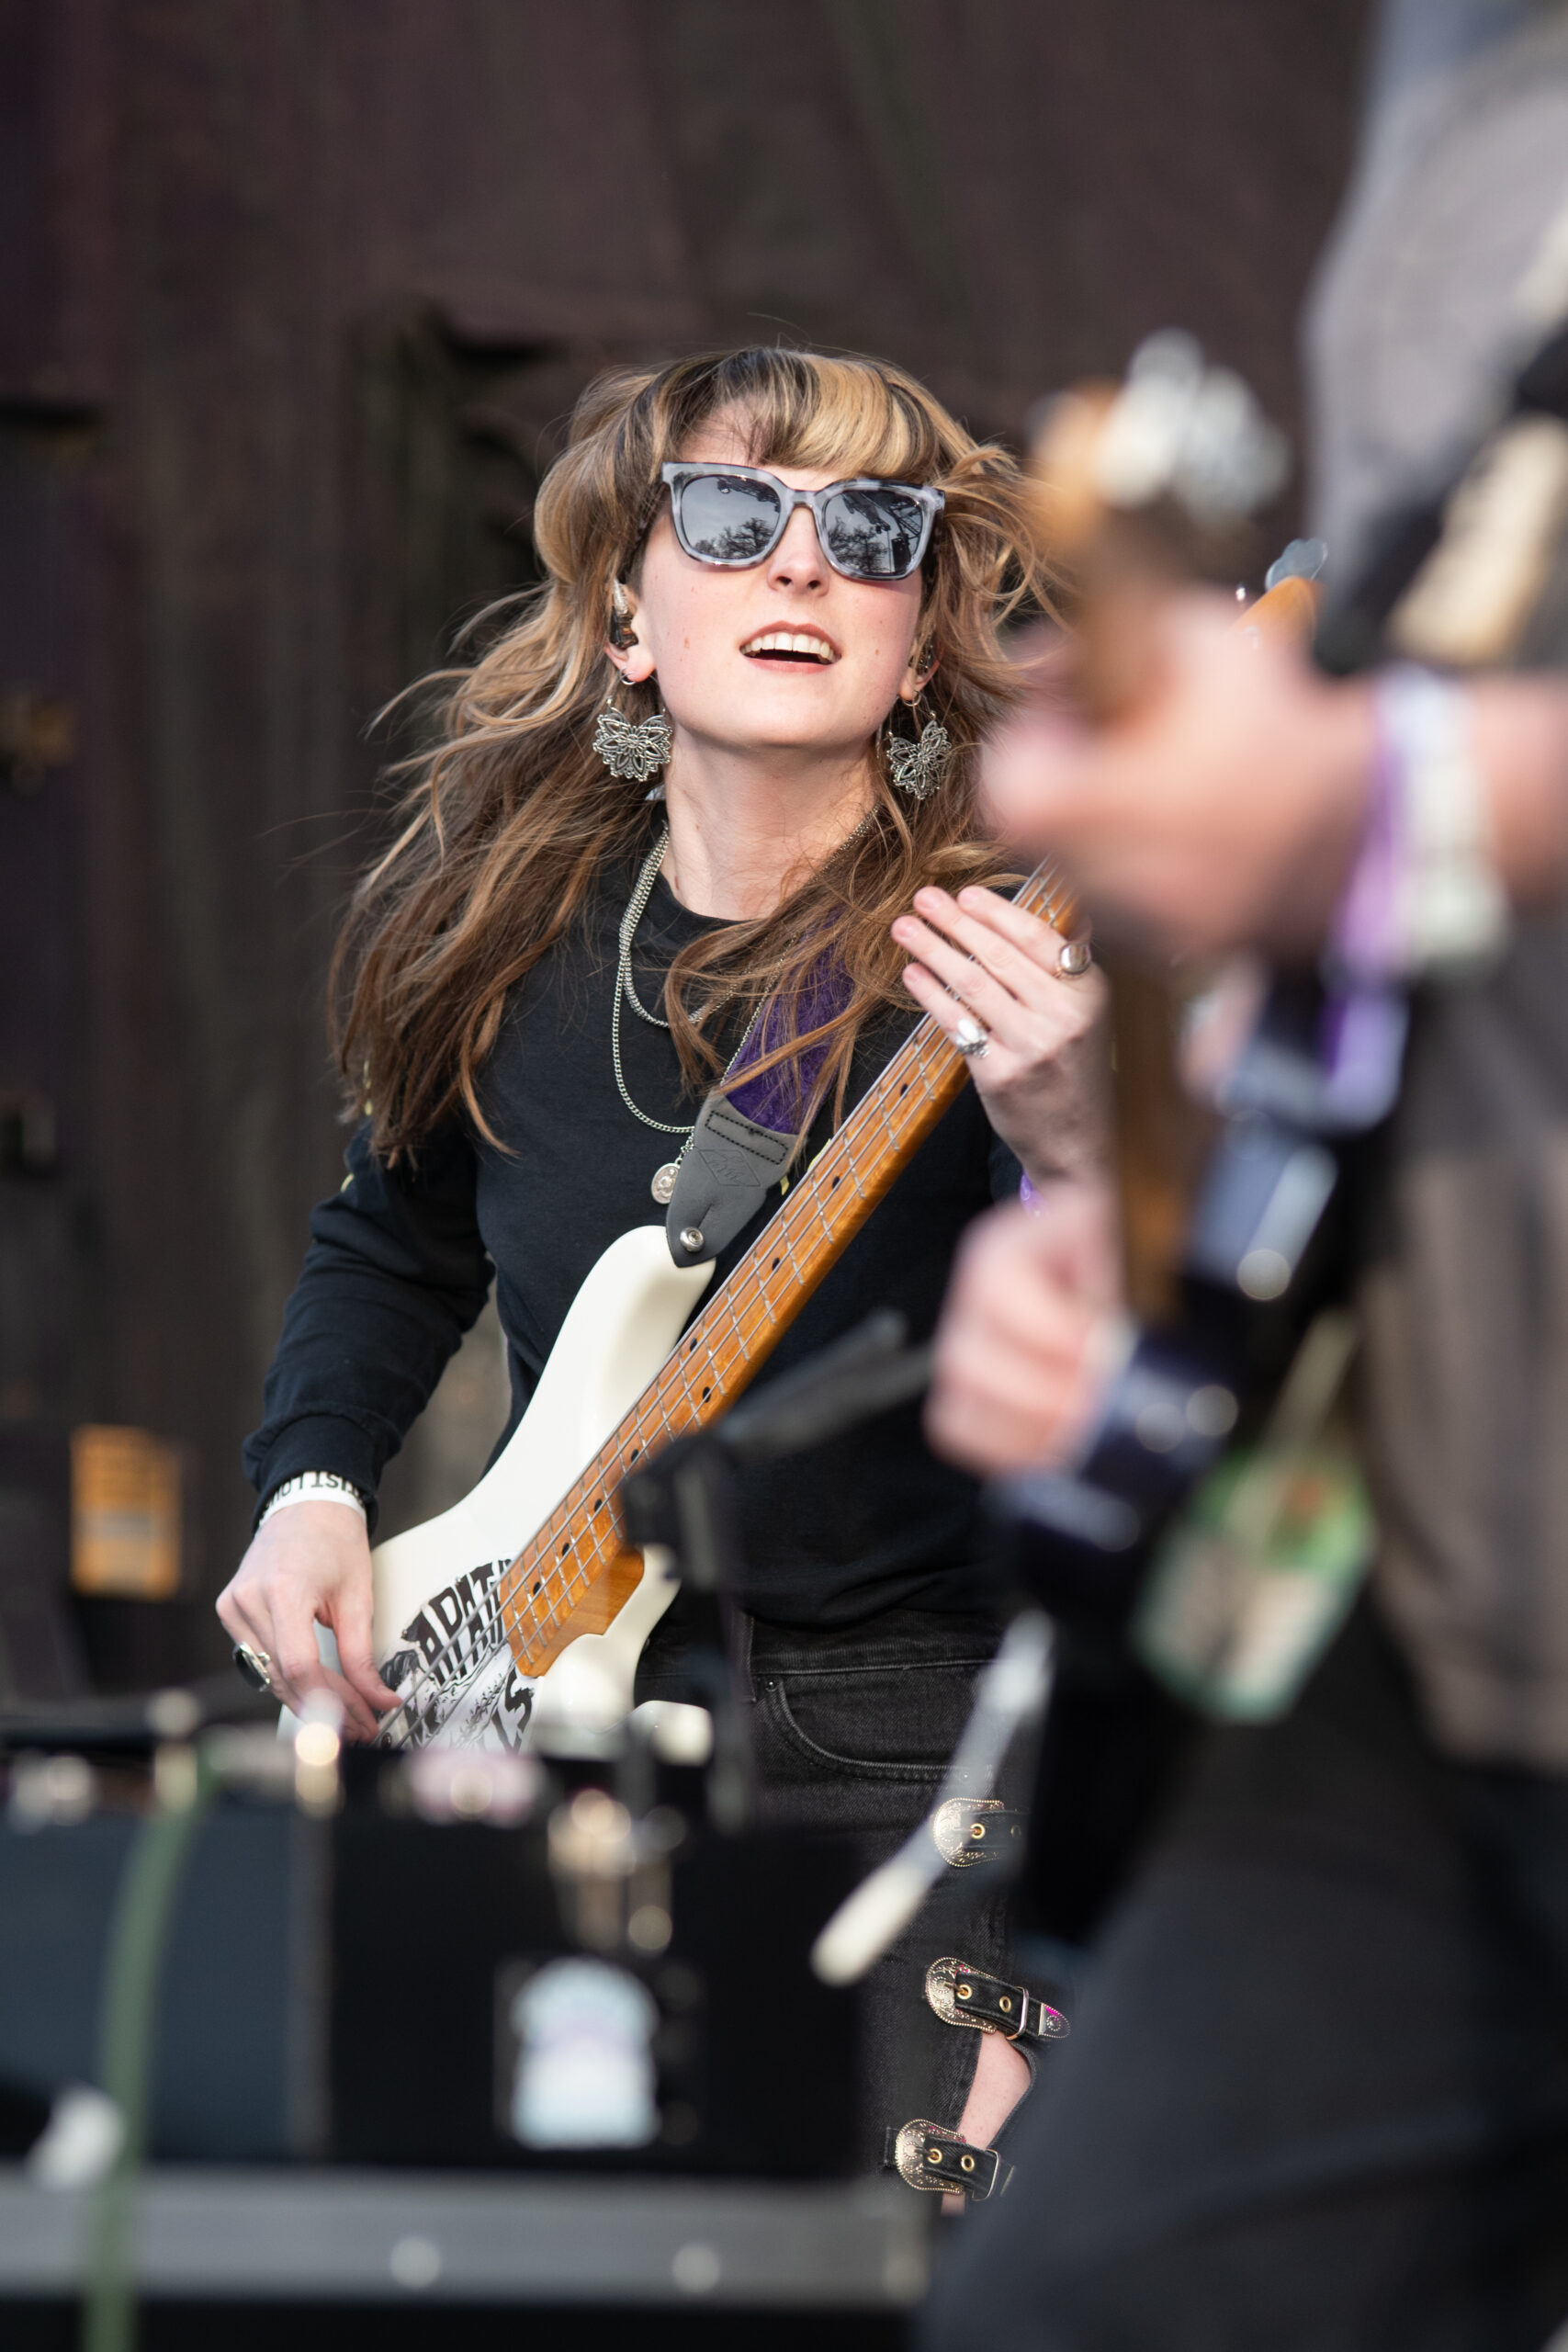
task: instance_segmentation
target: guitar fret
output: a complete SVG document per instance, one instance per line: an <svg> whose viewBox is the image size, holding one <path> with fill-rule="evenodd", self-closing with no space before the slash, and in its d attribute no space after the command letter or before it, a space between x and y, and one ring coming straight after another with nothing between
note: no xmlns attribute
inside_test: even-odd
<svg viewBox="0 0 1568 2352"><path fill-rule="evenodd" d="M730 1326L744 1360L749 1361L750 1353L738 1309L738 1303L733 1299L728 1299L728 1305Z"/></svg>

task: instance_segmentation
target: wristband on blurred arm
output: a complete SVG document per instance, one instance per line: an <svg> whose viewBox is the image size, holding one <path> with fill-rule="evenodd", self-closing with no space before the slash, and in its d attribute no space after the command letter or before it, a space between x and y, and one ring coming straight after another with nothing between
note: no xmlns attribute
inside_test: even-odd
<svg viewBox="0 0 1568 2352"><path fill-rule="evenodd" d="M342 1505L356 1511L362 1520L367 1520L367 1499L352 1483L331 1472L314 1471L297 1475L280 1484L268 1498L257 1521L257 1532L276 1511L307 1502L327 1502Z"/></svg>
<svg viewBox="0 0 1568 2352"><path fill-rule="evenodd" d="M1469 747L1465 691L1452 682L1418 667L1402 666L1384 672L1375 685L1379 744L1371 802L1361 847L1332 922L1325 959L1332 980L1377 989L1423 978L1464 977L1496 961L1507 944L1511 927L1509 904L1492 854L1484 783Z"/></svg>

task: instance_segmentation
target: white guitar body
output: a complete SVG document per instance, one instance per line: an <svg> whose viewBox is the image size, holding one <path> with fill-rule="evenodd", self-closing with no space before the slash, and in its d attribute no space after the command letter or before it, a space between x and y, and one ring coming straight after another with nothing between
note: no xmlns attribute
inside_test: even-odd
<svg viewBox="0 0 1568 2352"><path fill-rule="evenodd" d="M650 1438L689 1419L694 1401L686 1394L672 1425L657 1394L637 1417L712 1277L711 1264L680 1270L671 1261L662 1223L627 1231L601 1256L574 1299L525 1415L502 1455L464 1502L374 1551L374 1650L379 1671L400 1702L381 1723L384 1744L520 1747L534 1726L621 1720L631 1708L637 1664L648 1636L674 1597L667 1561L647 1553L638 1582L626 1593L624 1560L581 1518L600 1504L578 1495L560 1522L569 1530L554 1562L529 1560L529 1590L508 1593L508 1616L527 1656L550 1659L536 1678L519 1672L501 1623L500 1590L509 1573L623 1423ZM741 1389L965 1082L966 1064L931 1018L921 1021L798 1179L725 1284L728 1310L704 1313L704 1398L717 1411ZM1041 866L1014 902L1058 920L1051 868ZM564 1566L575 1529L599 1569L600 1584ZM580 1633L550 1658L552 1635L578 1614L598 1630ZM699 1728L667 1717L664 1728L683 1745ZM331 1636L318 1628L324 1657L336 1664Z"/></svg>
<svg viewBox="0 0 1568 2352"><path fill-rule="evenodd" d="M494 1595L505 1570L661 1369L712 1274L712 1264L676 1268L661 1224L631 1229L604 1250L576 1295L525 1415L503 1452L471 1492L448 1511L379 1545L373 1551L375 1656L383 1677L406 1702L414 1743L519 1748L540 1724L617 1722L631 1709L636 1667L648 1636L674 1597L667 1555L645 1553L642 1579L604 1633L578 1635L536 1681L519 1675L500 1631ZM322 1656L336 1664L333 1635L318 1627Z"/></svg>

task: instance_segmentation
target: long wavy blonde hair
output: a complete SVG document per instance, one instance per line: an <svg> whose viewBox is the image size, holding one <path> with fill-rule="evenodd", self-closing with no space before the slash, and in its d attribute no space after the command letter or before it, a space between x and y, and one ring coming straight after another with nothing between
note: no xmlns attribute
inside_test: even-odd
<svg viewBox="0 0 1568 2352"><path fill-rule="evenodd" d="M976 828L973 785L976 745L1018 691L998 632L1021 609L1049 608L1050 585L1032 548L1026 489L1009 453L975 441L915 379L883 362L760 347L601 376L580 399L565 451L545 477L536 508L536 537L545 580L476 665L426 681L442 695L434 745L400 768L406 790L400 831L356 888L333 959L334 1039L353 1108L371 1104L376 1149L395 1160L459 1106L488 1136L479 1087L510 992L591 904L604 875L634 866L660 820L642 785L614 778L592 747L594 720L616 678L604 650L614 582L634 568L662 494L659 471L716 415L740 425L751 461L936 485L947 500L924 564L917 645L932 649L938 663L925 697L953 741L953 764L937 795L917 803L893 790L879 758L874 821L794 889L771 917L720 925L681 951L666 980L665 1010L693 1092L714 1080L729 1024L708 1018L721 1002L741 1016L771 995L770 1054L748 1074L816 1042L826 1047L807 1112L842 1088L858 1029L880 1007L909 1005L889 926L919 885L996 877L999 860ZM821 1001L814 976L833 966L847 978L843 1006L827 1023L801 1028L801 1006ZM653 686L617 691L627 715L641 718L659 706Z"/></svg>

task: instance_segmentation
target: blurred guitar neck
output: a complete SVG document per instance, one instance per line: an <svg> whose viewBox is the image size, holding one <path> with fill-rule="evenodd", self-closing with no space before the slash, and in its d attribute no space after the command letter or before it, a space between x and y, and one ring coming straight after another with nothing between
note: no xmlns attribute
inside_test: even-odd
<svg viewBox="0 0 1568 2352"><path fill-rule="evenodd" d="M1052 401L1031 451L1041 538L1064 578L1076 649L1073 680L1079 709L1107 726L1136 708L1156 676L1161 606L1184 580L1234 581L1258 561L1251 513L1283 479L1282 445L1236 379L1207 368L1188 337L1155 337L1135 358L1125 385L1085 384ZM1141 1320L1158 1323L1169 1317L1196 1185L1213 1136L1213 1116L1189 1094L1180 1076L1184 1009L1201 977L1113 945L1101 956L1111 988L1118 1161L1127 1302ZM1287 576L1238 614L1238 628L1305 641L1315 625L1316 594L1308 577Z"/></svg>

